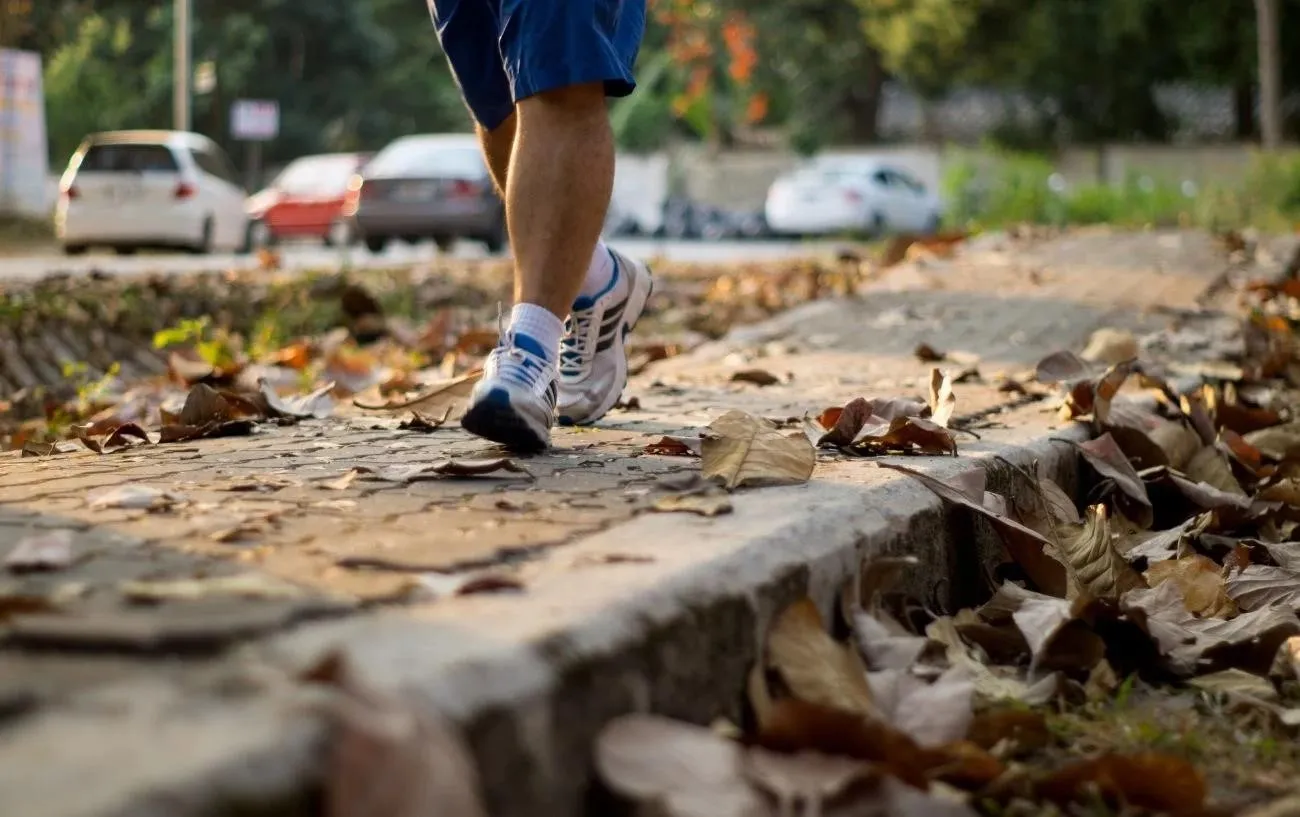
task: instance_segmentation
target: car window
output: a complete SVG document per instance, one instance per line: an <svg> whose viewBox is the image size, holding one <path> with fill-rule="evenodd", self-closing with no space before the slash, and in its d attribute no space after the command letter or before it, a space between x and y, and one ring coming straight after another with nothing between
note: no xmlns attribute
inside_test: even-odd
<svg viewBox="0 0 1300 817"><path fill-rule="evenodd" d="M893 176L887 171L882 169L874 172L871 177L873 182L883 187L892 189L896 186Z"/></svg>
<svg viewBox="0 0 1300 817"><path fill-rule="evenodd" d="M90 145L80 163L79 172L117 173L162 172L176 172L179 166L170 148L164 145L131 143L125 144L100 143Z"/></svg>
<svg viewBox="0 0 1300 817"><path fill-rule="evenodd" d="M293 195L337 195L345 191L349 180L357 170L357 159L349 155L312 157L296 160L286 167L272 184L275 189Z"/></svg>
<svg viewBox="0 0 1300 817"><path fill-rule="evenodd" d="M205 173L233 184L239 185L237 174L228 159L221 152L208 148L192 148L190 152L196 163Z"/></svg>
<svg viewBox="0 0 1300 817"><path fill-rule="evenodd" d="M888 171L892 176L896 186L908 189L917 194L923 194L925 191L925 186L903 170L892 169Z"/></svg>
<svg viewBox="0 0 1300 817"><path fill-rule="evenodd" d="M482 179L488 173L478 148L466 147L452 147L434 142L415 140L403 140L394 143L380 151L366 167L366 175L370 177L392 177L415 176Z"/></svg>

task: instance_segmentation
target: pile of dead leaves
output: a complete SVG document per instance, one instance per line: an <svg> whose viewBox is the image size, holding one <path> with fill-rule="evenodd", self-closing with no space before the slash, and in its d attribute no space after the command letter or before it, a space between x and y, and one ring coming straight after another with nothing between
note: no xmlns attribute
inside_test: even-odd
<svg viewBox="0 0 1300 817"><path fill-rule="evenodd" d="M828 408L815 418L807 418L805 427L809 437L817 447L835 449L854 456L876 456L888 454L922 454L937 455L957 453L956 441L949 427L956 408L952 378L938 369L932 369L928 402L903 398L875 399L856 398L842 407Z"/></svg>
<svg viewBox="0 0 1300 817"><path fill-rule="evenodd" d="M1274 740L1300 724L1300 483L1300 371L1288 325L1260 309L1246 328L1250 352L1234 378L1208 382L1185 394L1132 358L1103 365L1068 352L1051 355L1038 365L1037 380L1060 387L1062 416L1091 423L1095 437L1076 446L1088 469L1083 504L1045 474L1012 469L1022 486L1015 499L986 490L982 468L948 483L893 463L879 463L918 479L946 502L988 521L1006 549L984 605L942 616L915 605L903 615L887 609L880 596L910 559L876 559L843 595L835 624L850 640L833 638L811 598L798 601L775 619L749 685L751 720L746 729L707 729L640 715L617 720L601 735L597 765L611 789L673 815L801 813L850 814L1040 814L1104 808L1104 813L1227 814L1286 791L1286 774L1232 766L1246 723ZM941 375L929 405L860 400L818 418L815 442L865 453L905 450L902 427L936 433L952 413ZM1171 740L1133 738L1133 723L1112 728L1125 738L1097 737L1097 713L1122 707L1136 685L1157 695L1182 695L1193 724ZM1225 745L1211 750L1186 748L1214 732ZM1288 753L1290 773L1300 771L1300 758Z"/></svg>

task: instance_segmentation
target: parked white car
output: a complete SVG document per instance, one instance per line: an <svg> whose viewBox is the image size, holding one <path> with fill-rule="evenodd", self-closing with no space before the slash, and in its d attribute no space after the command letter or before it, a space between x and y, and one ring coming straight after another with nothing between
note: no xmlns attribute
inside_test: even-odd
<svg viewBox="0 0 1300 817"><path fill-rule="evenodd" d="M141 248L180 248L199 253L243 248L247 233L246 194L228 157L215 142L199 134L174 131L120 131L93 134L87 137L72 157L60 183L55 219L56 236L66 254L80 254L92 246L107 247L125 255Z"/></svg>
<svg viewBox="0 0 1300 817"><path fill-rule="evenodd" d="M765 204L765 216L770 230L783 235L820 235L856 231L880 234L895 232L931 233L938 229L942 215L941 201L909 172L887 161L866 157L835 156L821 158L779 177L770 185Z"/></svg>

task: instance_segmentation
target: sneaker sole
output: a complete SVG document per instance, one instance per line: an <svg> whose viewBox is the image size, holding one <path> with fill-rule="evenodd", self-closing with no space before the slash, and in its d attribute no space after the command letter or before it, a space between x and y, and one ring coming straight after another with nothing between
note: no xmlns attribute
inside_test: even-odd
<svg viewBox="0 0 1300 817"><path fill-rule="evenodd" d="M624 323L614 342L617 378L620 385L617 389L612 389L607 397L589 417L577 422L565 417L559 418L558 423L563 426L580 426L591 425L603 418L618 402L626 388L629 379L625 341L628 334L634 330L654 289L654 279L652 269L647 265L643 265L644 275L637 276L624 311Z"/></svg>
<svg viewBox="0 0 1300 817"><path fill-rule="evenodd" d="M549 435L541 435L511 404L507 393L499 389L495 389L471 405L461 420L461 427L479 437L501 444L514 451L533 453L546 450L550 445Z"/></svg>

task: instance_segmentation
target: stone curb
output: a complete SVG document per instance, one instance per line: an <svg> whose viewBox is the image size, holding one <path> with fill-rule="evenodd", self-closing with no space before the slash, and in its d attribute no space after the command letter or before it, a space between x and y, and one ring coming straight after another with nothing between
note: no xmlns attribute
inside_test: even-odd
<svg viewBox="0 0 1300 817"><path fill-rule="evenodd" d="M837 591L867 553L906 552L921 558L908 589L947 606L969 604L998 545L988 526L963 510L950 511L920 482L862 461L819 465L820 482L738 493L731 517L703 519L676 514L647 514L557 551L527 589L527 617L517 596L465 596L453 607L387 611L377 615L308 625L243 651L239 665L216 681L202 706L166 683L131 682L109 687L7 729L0 745L0 813L33 817L195 817L317 814L324 730L290 677L328 649L340 646L378 687L411 693L461 724L477 761L491 814L501 817L608 813L611 806L593 798L590 746L603 723L622 712L650 711L704 723L721 714L740 722L744 682L772 614L806 591L828 612ZM1024 480L1008 464L1031 470L1036 462L1070 491L1078 490L1078 457L1069 442L1087 439L1087 427L1075 424L1040 437L1012 429L1006 441L971 444L960 458L913 458L905 462L944 479L976 466L987 470L990 490L1026 498ZM611 564L575 571L574 563L615 553L649 553L654 563Z"/></svg>

